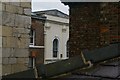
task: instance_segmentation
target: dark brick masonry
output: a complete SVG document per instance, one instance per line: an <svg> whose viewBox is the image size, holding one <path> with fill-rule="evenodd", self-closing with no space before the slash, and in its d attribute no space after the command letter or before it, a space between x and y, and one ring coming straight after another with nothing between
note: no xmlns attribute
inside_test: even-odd
<svg viewBox="0 0 120 80"><path fill-rule="evenodd" d="M119 6L117 2L115 3L104 3L106 2L101 3L97 3L93 2L93 3L75 2L77 3L67 2L69 3L64 3L68 5L69 5L70 9L70 42L70 56L79 55L81 51L81 50L88 49L90 50L93 49L101 47L106 46L112 43L120 42L120 34L117 32L120 32L118 28L119 26L119 19L118 21L120 11Z"/></svg>

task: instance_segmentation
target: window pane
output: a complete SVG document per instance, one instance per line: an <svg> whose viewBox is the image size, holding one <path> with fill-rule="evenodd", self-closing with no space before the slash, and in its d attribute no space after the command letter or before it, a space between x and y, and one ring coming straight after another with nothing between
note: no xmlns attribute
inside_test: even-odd
<svg viewBox="0 0 120 80"><path fill-rule="evenodd" d="M67 57L69 57L69 41L67 41L67 46L66 47L67 53Z"/></svg>
<svg viewBox="0 0 120 80"><path fill-rule="evenodd" d="M34 41L35 35L35 30L32 30L31 28L30 35L30 45L34 45Z"/></svg>
<svg viewBox="0 0 120 80"><path fill-rule="evenodd" d="M58 49L58 39L54 39L53 44L53 57L57 57Z"/></svg>

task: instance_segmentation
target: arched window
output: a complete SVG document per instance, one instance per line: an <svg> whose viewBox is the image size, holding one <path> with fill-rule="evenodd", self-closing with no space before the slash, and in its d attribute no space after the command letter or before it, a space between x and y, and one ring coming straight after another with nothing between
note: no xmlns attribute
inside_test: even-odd
<svg viewBox="0 0 120 80"><path fill-rule="evenodd" d="M58 39L54 39L53 44L53 57L57 57L58 51Z"/></svg>
<svg viewBox="0 0 120 80"><path fill-rule="evenodd" d="M69 57L69 41L68 39L66 46L66 56Z"/></svg>

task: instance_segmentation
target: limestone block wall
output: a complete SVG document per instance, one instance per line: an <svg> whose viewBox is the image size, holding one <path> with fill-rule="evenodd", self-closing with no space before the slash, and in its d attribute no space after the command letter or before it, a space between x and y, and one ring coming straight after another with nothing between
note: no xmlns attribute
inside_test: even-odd
<svg viewBox="0 0 120 80"><path fill-rule="evenodd" d="M31 24L31 16L30 18L31 10L31 3L29 2L1 2L2 10L0 12L2 12L2 23L1 25L3 26L0 26L0 30L2 30L2 35L0 35L0 39L1 39L2 38L2 42L1 44L1 40L0 41L0 45L2 44L2 71L2 75L5 75L18 72L20 71L24 71L24 70L28 69L29 57L29 40L30 42L29 36Z"/></svg>
<svg viewBox="0 0 120 80"><path fill-rule="evenodd" d="M2 27L1 22L2 24L2 19L1 18L2 18L1 14L2 15L1 11L2 9L2 5L0 1L0 76L2 75Z"/></svg>

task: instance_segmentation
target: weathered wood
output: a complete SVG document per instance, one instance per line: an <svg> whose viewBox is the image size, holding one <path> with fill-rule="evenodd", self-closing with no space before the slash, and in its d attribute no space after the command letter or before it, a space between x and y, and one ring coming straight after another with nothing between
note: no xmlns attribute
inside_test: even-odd
<svg viewBox="0 0 120 80"><path fill-rule="evenodd" d="M38 72L39 76L42 76L43 78L48 77L50 77L58 75L64 73L69 72L73 70L87 66L86 63L85 65L81 57L79 56L75 56L77 57L73 57L67 60L60 61L53 63L45 65L44 64L42 65L37 65Z"/></svg>

